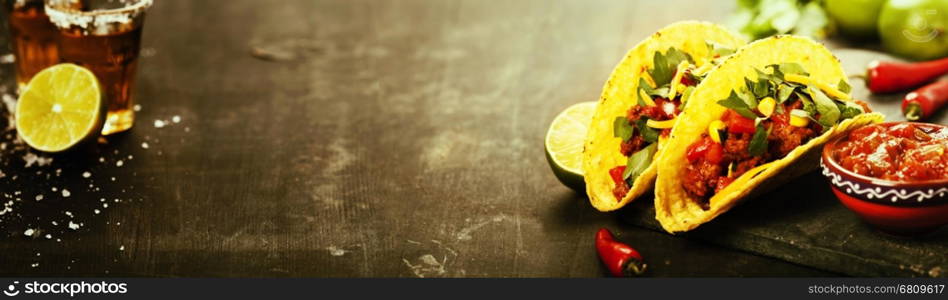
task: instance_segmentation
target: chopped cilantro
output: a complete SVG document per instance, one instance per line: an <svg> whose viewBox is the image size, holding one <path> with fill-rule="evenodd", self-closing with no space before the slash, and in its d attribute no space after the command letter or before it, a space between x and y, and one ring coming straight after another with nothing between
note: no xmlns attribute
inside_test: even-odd
<svg viewBox="0 0 948 300"><path fill-rule="evenodd" d="M628 159L626 168L622 175L625 180L631 184L634 180L644 172L652 162L654 156L657 150L657 144L653 143L631 155Z"/></svg>
<svg viewBox="0 0 948 300"><path fill-rule="evenodd" d="M624 116L617 116L614 121L614 137L619 137L624 141L628 141L632 136L634 132L634 127L629 124L628 119Z"/></svg>
<svg viewBox="0 0 948 300"><path fill-rule="evenodd" d="M674 76L679 63L686 60L693 62L693 60L690 55L675 48L669 48L666 53L656 52L653 58L653 68L648 72L658 88L670 83L671 80Z"/></svg>
<svg viewBox="0 0 948 300"><path fill-rule="evenodd" d="M643 139L644 140L649 143L653 143L657 141L659 136L660 132L652 128L647 126L648 117L641 117L636 123L636 128L639 132Z"/></svg>
<svg viewBox="0 0 948 300"><path fill-rule="evenodd" d="M837 86L837 89L842 92L848 94L850 91L851 93L851 86L847 83L845 79L841 79Z"/></svg>
<svg viewBox="0 0 948 300"><path fill-rule="evenodd" d="M758 123L754 134L748 146L749 153L753 156L760 156L764 154L767 150L768 144L768 140L767 138L770 132L770 129L764 127L763 123Z"/></svg>
<svg viewBox="0 0 948 300"><path fill-rule="evenodd" d="M747 102L737 95L739 94L732 90L728 98L723 100L719 100L717 103L723 106L733 110L739 114L749 119L754 119L758 117L751 109Z"/></svg>
<svg viewBox="0 0 948 300"><path fill-rule="evenodd" d="M816 110L819 112L820 116L817 121L826 128L834 126L839 119L841 113L835 102L828 97L818 88L814 86L810 86L806 89L811 96L816 106Z"/></svg>

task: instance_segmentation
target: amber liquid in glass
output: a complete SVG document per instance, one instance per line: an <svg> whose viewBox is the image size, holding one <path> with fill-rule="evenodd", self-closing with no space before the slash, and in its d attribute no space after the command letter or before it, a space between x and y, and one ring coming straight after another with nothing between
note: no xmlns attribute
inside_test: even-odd
<svg viewBox="0 0 948 300"><path fill-rule="evenodd" d="M134 118L132 92L134 84L139 53L142 28L141 24L129 26L106 34L98 34L90 33L79 28L60 29L60 57L63 62L75 63L89 69L95 74L103 89L104 95L108 102L108 115L102 133L107 134L124 131L133 126Z"/></svg>
<svg viewBox="0 0 948 300"><path fill-rule="evenodd" d="M9 19L9 27L16 60L16 76L19 89L23 88L35 74L44 69L57 63L59 58L56 40L59 31L49 20L44 11L43 1L26 1L21 5L12 4L13 0L10 0Z"/></svg>

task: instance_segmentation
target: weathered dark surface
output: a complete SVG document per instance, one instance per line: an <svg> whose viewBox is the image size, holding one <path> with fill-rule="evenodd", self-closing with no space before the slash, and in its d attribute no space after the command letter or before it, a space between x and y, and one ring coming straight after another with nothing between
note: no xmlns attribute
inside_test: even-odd
<svg viewBox="0 0 948 300"><path fill-rule="evenodd" d="M0 160L2 202L12 201L12 211L1 216L0 275L265 276L408 277L462 276L523 277L604 275L591 243L597 228L608 226L646 255L653 276L751 276L918 275L877 257L868 243L880 240L904 259L933 244L944 254L944 234L923 242L890 239L871 232L830 198L821 179L810 175L795 183L808 187L777 191L770 201L754 201L693 234L673 237L654 230L646 198L617 214L596 213L583 198L559 184L548 169L541 142L551 118L572 103L596 99L605 78L628 48L663 25L682 19L722 20L730 8L718 2L670 1L564 1L556 5L540 1L339 1L184 1L162 0L149 12L136 96L142 106L135 129L100 144L54 157L49 165L24 167L26 151L9 140ZM817 248L830 244L866 259L842 260ZM796 197L815 198L796 210L773 209ZM2 78L8 89L12 82L9 65L2 65ZM68 229L68 222L83 223L78 230ZM25 229L37 229L33 237L24 236ZM933 259L922 255L925 269ZM169 123L159 129L155 120Z"/></svg>

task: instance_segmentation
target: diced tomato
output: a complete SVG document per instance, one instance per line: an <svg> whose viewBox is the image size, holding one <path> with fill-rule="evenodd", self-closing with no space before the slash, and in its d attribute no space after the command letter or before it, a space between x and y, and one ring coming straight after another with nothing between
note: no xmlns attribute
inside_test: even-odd
<svg viewBox="0 0 948 300"><path fill-rule="evenodd" d="M626 168L626 166L618 166L609 170L609 173L615 183L618 184L623 183L623 174Z"/></svg>
<svg viewBox="0 0 948 300"><path fill-rule="evenodd" d="M686 72L681 78L680 83L686 86L695 86L696 84L697 83L690 79L690 75L689 77L690 71L686 71Z"/></svg>
<svg viewBox="0 0 948 300"><path fill-rule="evenodd" d="M658 120L667 120L675 118L679 112L677 102L663 98L654 98L655 106L658 111L658 116L653 117L653 119Z"/></svg>
<svg viewBox="0 0 948 300"><path fill-rule="evenodd" d="M700 158L703 157L709 146L708 142L711 138L705 138L689 145L686 151L686 158L692 163L696 161ZM713 140L709 141L713 143Z"/></svg>
<svg viewBox="0 0 948 300"><path fill-rule="evenodd" d="M725 188L734 181L734 178L728 177L719 177L716 184L715 189L715 194L716 194Z"/></svg>
<svg viewBox="0 0 948 300"><path fill-rule="evenodd" d="M746 118L735 112L729 109L725 114L722 119L726 123L728 132L733 133L754 133L756 128L755 127L754 120Z"/></svg>
<svg viewBox="0 0 948 300"><path fill-rule="evenodd" d="M721 145L715 142L709 137L705 137L689 146L686 152L686 156L689 161L694 162L701 158L704 158L715 165L723 159L723 149Z"/></svg>
<svg viewBox="0 0 948 300"><path fill-rule="evenodd" d="M713 164L719 164L723 159L723 147L720 143L712 142L712 143L705 154L705 159L709 162Z"/></svg>

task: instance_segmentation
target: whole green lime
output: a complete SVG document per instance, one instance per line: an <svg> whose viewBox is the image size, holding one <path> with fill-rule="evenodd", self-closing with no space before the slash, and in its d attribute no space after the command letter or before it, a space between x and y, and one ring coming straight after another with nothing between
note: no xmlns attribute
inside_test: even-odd
<svg viewBox="0 0 948 300"><path fill-rule="evenodd" d="M885 49L891 53L915 60L928 60L948 56L948 4L948 0L889 0L883 7L880 14L878 27L881 41Z"/></svg>
<svg viewBox="0 0 948 300"><path fill-rule="evenodd" d="M825 0L825 8L827 13L836 25L840 32L848 37L859 39L869 39L877 36L877 27L880 11L886 0Z"/></svg>

